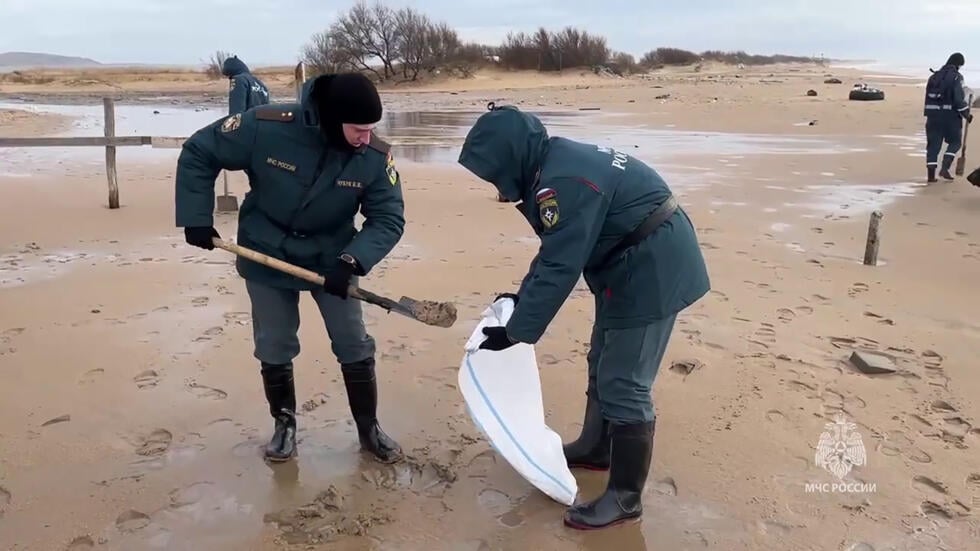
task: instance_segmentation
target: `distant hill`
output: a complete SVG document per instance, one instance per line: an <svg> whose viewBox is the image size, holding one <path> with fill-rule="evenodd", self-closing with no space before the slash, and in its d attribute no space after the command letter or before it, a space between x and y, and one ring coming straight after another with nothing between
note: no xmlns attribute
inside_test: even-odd
<svg viewBox="0 0 980 551"><path fill-rule="evenodd" d="M5 52L0 54L0 68L8 70L19 68L58 68L98 66L102 64L94 60L86 58L41 53L27 52Z"/></svg>

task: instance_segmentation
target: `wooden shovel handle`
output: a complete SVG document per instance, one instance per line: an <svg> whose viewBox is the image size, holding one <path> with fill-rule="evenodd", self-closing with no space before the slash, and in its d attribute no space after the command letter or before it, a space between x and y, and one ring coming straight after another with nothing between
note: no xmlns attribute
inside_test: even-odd
<svg viewBox="0 0 980 551"><path fill-rule="evenodd" d="M213 238L213 242L215 246L269 267L292 275L305 280L316 284L322 286L325 281L324 277L314 272L269 256L265 254L243 247L237 244L224 241L218 238ZM363 300L363 298L358 291L358 287L350 286L348 290L349 296Z"/></svg>

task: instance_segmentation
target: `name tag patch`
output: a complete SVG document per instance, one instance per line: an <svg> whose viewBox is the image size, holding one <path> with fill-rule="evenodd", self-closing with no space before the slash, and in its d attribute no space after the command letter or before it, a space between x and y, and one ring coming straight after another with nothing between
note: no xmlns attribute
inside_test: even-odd
<svg viewBox="0 0 980 551"><path fill-rule="evenodd" d="M270 157L268 157L266 161L269 165L292 172L296 172L296 166L292 164Z"/></svg>
<svg viewBox="0 0 980 551"><path fill-rule="evenodd" d="M363 183L358 181L344 180L337 180L336 183L337 187L344 188L359 189L363 189Z"/></svg>

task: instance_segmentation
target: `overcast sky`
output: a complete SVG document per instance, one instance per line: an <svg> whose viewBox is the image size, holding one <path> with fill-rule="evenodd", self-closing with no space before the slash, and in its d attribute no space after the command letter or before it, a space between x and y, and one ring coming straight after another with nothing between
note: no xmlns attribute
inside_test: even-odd
<svg viewBox="0 0 980 551"><path fill-rule="evenodd" d="M673 46L700 51L707 49L742 49L752 53L781 53L881 60L901 64L941 64L952 51L963 51L968 65L980 66L980 0L683 0L424 0L416 2L389 0L385 3L395 8L411 4L437 20L444 20L456 28L463 39L497 43L511 30L556 29L570 24L607 36L610 48L638 55L657 46ZM87 57L110 63L199 64L217 49L234 52L250 65L293 64L312 34L329 26L339 10L346 11L354 2L333 0L0 0L0 51L35 51Z"/></svg>

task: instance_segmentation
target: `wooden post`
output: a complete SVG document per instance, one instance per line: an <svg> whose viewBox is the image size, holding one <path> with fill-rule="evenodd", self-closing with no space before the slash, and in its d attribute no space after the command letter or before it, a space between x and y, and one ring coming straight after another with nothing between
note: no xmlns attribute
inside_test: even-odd
<svg viewBox="0 0 980 551"><path fill-rule="evenodd" d="M106 153L106 169L109 191L109 209L115 209L119 208L119 195L117 174L116 167L116 146L107 145L105 149ZM115 136L114 102L110 97L103 98L104 112L104 132L106 138L111 138Z"/></svg>
<svg viewBox="0 0 980 551"><path fill-rule="evenodd" d="M879 223L883 215L881 211L875 210L871 215L868 232L864 260L864 264L873 266L877 264L877 259L879 247Z"/></svg>
<svg viewBox="0 0 980 551"><path fill-rule="evenodd" d="M304 61L300 61L296 66L294 72L294 78L296 90L296 98L299 103L302 99L302 89L306 79L306 69Z"/></svg>

